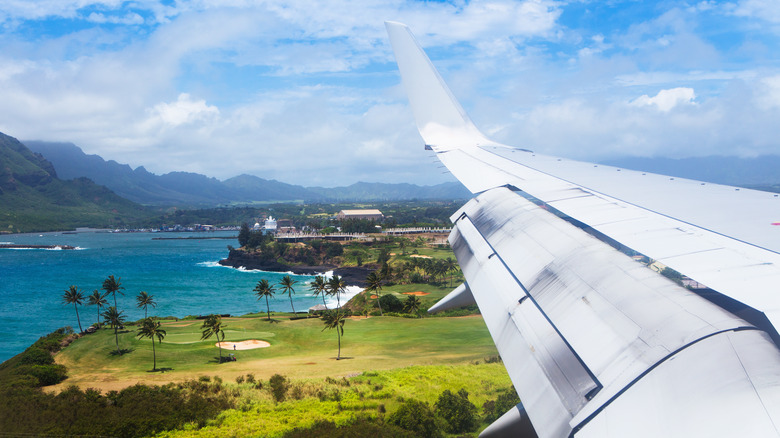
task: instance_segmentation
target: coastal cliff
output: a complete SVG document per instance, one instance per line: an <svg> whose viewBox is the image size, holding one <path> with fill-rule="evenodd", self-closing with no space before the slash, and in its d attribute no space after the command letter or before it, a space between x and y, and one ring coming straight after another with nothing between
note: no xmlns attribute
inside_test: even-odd
<svg viewBox="0 0 780 438"><path fill-rule="evenodd" d="M283 263L276 260L264 258L258 253L252 253L239 249L230 249L227 258L219 261L219 265L252 270L259 270L273 272L290 272L300 275L320 275L330 271L343 278L344 282L349 285L364 287L366 286L366 278L369 273L374 271L376 267L367 265L356 267L355 266L345 267L330 264L318 265L314 266L308 265Z"/></svg>

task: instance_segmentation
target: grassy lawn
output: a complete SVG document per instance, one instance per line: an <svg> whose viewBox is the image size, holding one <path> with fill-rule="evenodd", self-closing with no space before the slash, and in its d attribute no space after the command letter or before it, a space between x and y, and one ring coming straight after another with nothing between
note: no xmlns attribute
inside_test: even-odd
<svg viewBox="0 0 780 438"><path fill-rule="evenodd" d="M277 373L293 378L320 378L353 375L368 370L386 370L417 365L462 364L498 355L481 317L411 319L390 317L353 318L346 323L341 352L346 359L336 361L337 339L335 331L322 331L324 326L319 319L288 320L290 315L280 314L272 315L274 322L268 322L263 315L257 314L225 319L227 342L257 339L269 342L271 347L238 351L222 350L222 354L235 353L238 361L219 364L215 338L200 342L200 321L171 321L162 323L167 335L162 344L156 344L158 372L152 372L152 346L148 337L140 340L135 337L137 327L129 326L119 333L119 346L125 353L117 356L113 330L105 328L77 340L56 355L56 361L68 367L70 377L53 389L75 384L83 388L91 387L106 390L119 389L137 383L159 384L184 381L202 375L215 375L232 382L237 376L252 373L259 379L266 379ZM404 292L404 286L394 286L391 291ZM425 289L416 284L413 289Z"/></svg>

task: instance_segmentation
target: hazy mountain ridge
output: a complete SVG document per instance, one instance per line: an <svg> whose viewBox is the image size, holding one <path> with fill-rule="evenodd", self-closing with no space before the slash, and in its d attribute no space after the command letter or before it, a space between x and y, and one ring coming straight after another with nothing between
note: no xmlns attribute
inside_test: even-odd
<svg viewBox="0 0 780 438"><path fill-rule="evenodd" d="M382 201L416 199L467 199L471 194L459 183L445 183L433 186L420 186L412 184L356 183L346 187L327 188L319 187L304 187L244 174L222 181L196 173L172 172L162 175L151 174L142 166L134 170L128 165L106 160L97 155L87 155L77 146L71 143L59 143L36 141L25 141L29 148L41 154L52 163L63 178L87 177L109 188L121 196L139 203L151 205L176 205L209 206L232 203L236 204L258 202L303 200L308 202L327 201Z"/></svg>
<svg viewBox="0 0 780 438"><path fill-rule="evenodd" d="M96 184L87 178L78 178L68 181L64 181L58 178L54 166L41 155L33 152L16 139L0 132L0 231L17 232L65 229L81 226L92 226L97 227L120 226L128 221L145 215L144 207L120 197L105 187Z"/></svg>

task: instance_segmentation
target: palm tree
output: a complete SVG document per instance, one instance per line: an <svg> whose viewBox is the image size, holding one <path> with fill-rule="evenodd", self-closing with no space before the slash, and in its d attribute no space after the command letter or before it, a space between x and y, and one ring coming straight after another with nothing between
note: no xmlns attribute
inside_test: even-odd
<svg viewBox="0 0 780 438"><path fill-rule="evenodd" d="M136 298L137 302L137 307L139 308L143 307L145 311L145 318L147 318L147 307L150 306L154 308L156 304L153 299L153 295L149 295L146 291L141 291Z"/></svg>
<svg viewBox="0 0 780 438"><path fill-rule="evenodd" d="M327 288L327 283L323 276L316 276L310 287L311 291L314 292L314 295L321 295L322 297L323 303L327 311L327 305L325 301L325 296Z"/></svg>
<svg viewBox="0 0 780 438"><path fill-rule="evenodd" d="M201 340L205 340L209 338L213 335L215 335L219 349L220 358L219 359L219 363L223 363L221 351L221 342L224 341L225 336L224 329L227 327L222 325L221 316L212 314L205 319L201 329L203 330Z"/></svg>
<svg viewBox="0 0 780 438"><path fill-rule="evenodd" d="M404 303L404 310L409 313L417 313L421 305L421 301L417 297L413 295L409 295Z"/></svg>
<svg viewBox="0 0 780 438"><path fill-rule="evenodd" d="M274 296L275 292L274 288L269 283L267 279L261 279L257 284L254 291L257 296L259 301L263 297L265 297L267 307L267 311L268 321L271 321L270 316L270 310L268 300L269 296L272 297Z"/></svg>
<svg viewBox="0 0 780 438"><path fill-rule="evenodd" d="M336 295L337 308L341 309L341 301L339 298L339 294L347 288L347 284L337 275L335 275L328 280L328 286L327 290L329 295Z"/></svg>
<svg viewBox="0 0 780 438"><path fill-rule="evenodd" d="M161 329L161 324L159 321L155 321L151 318L145 318L142 324L139 328L136 336L139 338L147 337L152 340L153 352L153 371L156 371L156 353L154 343L154 338L156 337L160 343L167 334L165 330Z"/></svg>
<svg viewBox="0 0 780 438"><path fill-rule="evenodd" d="M366 278L367 286L366 290L374 293L377 297L377 303L379 306L380 312L380 316L383 316L382 306L381 308L380 294L383 284L384 277L376 271L375 271L368 274Z"/></svg>
<svg viewBox="0 0 780 438"><path fill-rule="evenodd" d="M281 279L280 284L284 292L282 293L287 293L289 296L293 314L295 317L295 311L292 299L292 294L295 294L294 290L293 285L297 283L297 280L292 279L288 274Z"/></svg>
<svg viewBox="0 0 780 438"><path fill-rule="evenodd" d="M445 260L445 268L447 273L450 273L450 287L453 287L453 277L452 273L454 273L457 269L458 265L457 264L451 257L447 257Z"/></svg>
<svg viewBox="0 0 780 438"><path fill-rule="evenodd" d="M322 319L325 325L322 331L326 329L336 329L338 340L338 351L337 360L340 360L340 350L341 346L340 342L340 338L343 334L344 330L343 327L346 320L345 315L338 309L334 310L330 310L323 313Z"/></svg>
<svg viewBox="0 0 780 438"><path fill-rule="evenodd" d="M78 313L78 305L81 305L84 298L83 293L77 289L77 287L72 284L69 288L64 291L63 300L64 304L74 304L75 309L80 332L84 331L81 329L80 319Z"/></svg>
<svg viewBox="0 0 780 438"><path fill-rule="evenodd" d="M106 294L112 294L115 302L115 308L117 307L116 292L118 292L124 295L124 294L121 290L125 289L122 287L120 282L121 278L116 278L116 280L112 274L102 283L102 289L106 291Z"/></svg>
<svg viewBox="0 0 780 438"><path fill-rule="evenodd" d="M100 327L100 310L102 306L108 304L107 300L105 298L106 294L101 294L96 288L92 294L88 296L88 300L87 305L97 305L97 323L99 329Z"/></svg>
<svg viewBox="0 0 780 438"><path fill-rule="evenodd" d="M117 354L121 354L118 343L118 331L119 327L123 325L125 318L123 315L123 312L117 310L117 307L111 306L102 314L105 319L104 323L109 323L114 330L117 349Z"/></svg>

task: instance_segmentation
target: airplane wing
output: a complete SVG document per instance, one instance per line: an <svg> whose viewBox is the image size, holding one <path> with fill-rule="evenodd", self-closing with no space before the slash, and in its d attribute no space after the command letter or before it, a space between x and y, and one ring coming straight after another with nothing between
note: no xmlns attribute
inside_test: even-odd
<svg viewBox="0 0 780 438"><path fill-rule="evenodd" d="M419 131L427 147L476 196L452 216L454 227L449 239L467 281L430 310L436 311L476 301L536 433L541 437L780 436L780 288L780 198L774 194L563 159L497 144L480 133L463 110L407 27L399 23L385 23ZM483 432L483 436L518 436L520 415L513 409ZM650 268L674 270L703 285L697 293ZM639 257L656 261L651 267L634 259Z"/></svg>

